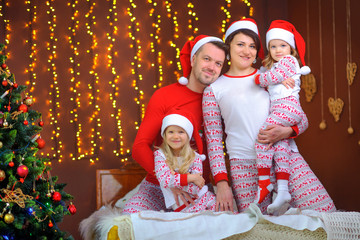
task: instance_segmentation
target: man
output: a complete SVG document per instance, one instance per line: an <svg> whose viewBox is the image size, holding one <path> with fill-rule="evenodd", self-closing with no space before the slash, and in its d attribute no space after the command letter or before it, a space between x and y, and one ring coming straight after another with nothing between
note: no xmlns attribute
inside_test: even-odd
<svg viewBox="0 0 360 240"><path fill-rule="evenodd" d="M127 202L123 212L129 214L138 212L144 210L154 210L159 211L165 209L165 205L164 198L157 179L154 173L154 163L153 146L160 146L162 139L160 135L162 120L171 109L177 108L191 112L194 116L194 128L203 130L202 103L202 94L204 89L218 78L221 72L225 59L227 48L221 39L215 37L200 35L192 41L188 41L184 46L180 54L180 60L185 78L183 77L178 81L181 83L175 83L157 90L151 98L147 107L144 119L138 131L132 150L132 156L148 173L145 180L141 184L138 192ZM188 194L177 189L172 189L176 198L176 202L179 206L178 197L186 204L188 204L186 200L193 202ZM204 161L204 178L207 179L210 172L208 161Z"/></svg>

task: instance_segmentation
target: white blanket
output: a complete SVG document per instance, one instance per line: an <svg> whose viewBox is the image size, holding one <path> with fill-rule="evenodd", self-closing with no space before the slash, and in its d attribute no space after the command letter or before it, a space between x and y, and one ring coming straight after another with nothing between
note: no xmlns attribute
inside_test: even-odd
<svg viewBox="0 0 360 240"><path fill-rule="evenodd" d="M147 211L131 215L134 233L136 240L144 240L149 239L166 240L170 239L174 240L179 239L206 239L213 240L222 239L237 234L246 232L252 229L258 222L267 221L280 225L286 226L298 230L302 230L306 229L313 231L319 228L324 228L324 225L318 213L310 210L301 212L295 209L291 209L283 215L274 217L272 216L264 216L256 205L252 204L246 212L239 214L206 212L200 213L177 213L171 212L167 213L161 212Z"/></svg>

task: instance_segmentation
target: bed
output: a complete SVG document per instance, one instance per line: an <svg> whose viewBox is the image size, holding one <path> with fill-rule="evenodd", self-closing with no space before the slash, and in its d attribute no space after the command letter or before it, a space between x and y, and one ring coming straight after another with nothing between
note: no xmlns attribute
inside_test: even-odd
<svg viewBox="0 0 360 240"><path fill-rule="evenodd" d="M307 239L360 239L360 213L352 212L319 213L309 210L290 209L280 216L269 216L261 214L256 205L251 205L247 211L241 214L205 212L201 213L172 213L148 211L129 215L121 215L121 210L127 201L137 189L138 185L146 175L145 171L139 168L129 169L109 169L97 170L96 176L97 210L80 223L80 231L84 240L154 239L158 240L165 239L224 239L228 240L239 239L270 239L283 240L294 239L298 240Z"/></svg>

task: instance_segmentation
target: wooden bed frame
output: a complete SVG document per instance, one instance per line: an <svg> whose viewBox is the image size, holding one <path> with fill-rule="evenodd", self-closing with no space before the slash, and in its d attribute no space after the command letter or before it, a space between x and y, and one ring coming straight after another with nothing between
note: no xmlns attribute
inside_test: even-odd
<svg viewBox="0 0 360 240"><path fill-rule="evenodd" d="M146 175L146 171L141 168L133 168L129 169L100 169L96 170L96 197L97 195L96 204L97 209L106 204L114 205L118 199L122 198L125 194L137 186L142 180Z"/></svg>

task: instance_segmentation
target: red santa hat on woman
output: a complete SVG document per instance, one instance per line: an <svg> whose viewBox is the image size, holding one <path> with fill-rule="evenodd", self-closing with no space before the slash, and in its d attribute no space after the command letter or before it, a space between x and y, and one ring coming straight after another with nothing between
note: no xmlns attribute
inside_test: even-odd
<svg viewBox="0 0 360 240"><path fill-rule="evenodd" d="M249 18L246 18L239 20L232 23L231 24L228 28L225 33L225 42L229 35L238 30L242 29L246 29L250 30L254 32L258 35L260 42L260 48L258 54L258 55L262 60L264 57L264 53L263 48L261 43L261 39L257 25L256 21L253 19Z"/></svg>
<svg viewBox="0 0 360 240"><path fill-rule="evenodd" d="M300 34L291 23L288 22L283 20L273 20L266 35L266 44L267 50L269 46L269 42L274 39L277 39L282 40L288 43L292 48L296 49L299 55L301 61L304 66L305 66L305 62L304 58L305 54L305 42L303 38Z"/></svg>
<svg viewBox="0 0 360 240"><path fill-rule="evenodd" d="M175 109L171 111L163 118L161 129L161 135L163 138L167 127L172 126L178 126L184 129L188 136L190 141L194 137L194 139L197 146L198 153L201 154L203 153L203 143L200 136L198 129L197 129L192 116L191 113L186 112L178 109Z"/></svg>
<svg viewBox="0 0 360 240"><path fill-rule="evenodd" d="M223 42L221 39L216 37L204 35L198 35L193 41L191 40L187 41L183 47L180 53L180 61L183 71L183 76L179 79L179 83L183 85L187 85L188 83L188 78L191 72L191 60L195 54L203 45L207 43L216 41Z"/></svg>

